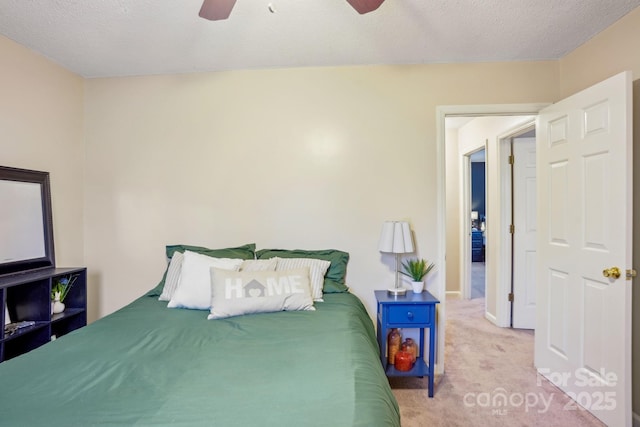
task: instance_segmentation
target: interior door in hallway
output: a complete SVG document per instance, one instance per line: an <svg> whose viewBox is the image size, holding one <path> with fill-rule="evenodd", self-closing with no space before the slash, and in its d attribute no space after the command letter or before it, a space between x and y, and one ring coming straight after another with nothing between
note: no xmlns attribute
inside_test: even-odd
<svg viewBox="0 0 640 427"><path fill-rule="evenodd" d="M538 144L538 259L537 278L538 282L535 345L535 365L540 372L580 404L610 426L631 426L631 281L625 280L625 269L631 269L632 204L631 73L626 71L540 111L537 132Z"/></svg>
<svg viewBox="0 0 640 427"><path fill-rule="evenodd" d="M536 138L514 138L512 142L513 164L513 222L514 226L513 243L513 300L512 323L513 328L530 329L535 329L536 315L536 243L537 218L536 187Z"/></svg>

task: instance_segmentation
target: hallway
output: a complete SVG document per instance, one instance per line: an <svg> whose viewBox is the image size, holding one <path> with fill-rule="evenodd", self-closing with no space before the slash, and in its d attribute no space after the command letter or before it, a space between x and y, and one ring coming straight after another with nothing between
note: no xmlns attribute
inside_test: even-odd
<svg viewBox="0 0 640 427"><path fill-rule="evenodd" d="M485 286L486 270L486 266L485 262L471 262L471 299L484 298L485 296Z"/></svg>

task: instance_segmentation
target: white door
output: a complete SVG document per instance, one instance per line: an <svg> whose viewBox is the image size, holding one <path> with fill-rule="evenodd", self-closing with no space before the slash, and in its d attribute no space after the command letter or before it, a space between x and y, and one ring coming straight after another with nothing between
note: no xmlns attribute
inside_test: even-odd
<svg viewBox="0 0 640 427"><path fill-rule="evenodd" d="M513 217L514 230L513 241L513 292L514 296L513 301L512 324L513 328L535 329L536 315L536 232L537 228L536 177L536 138L515 138L513 144Z"/></svg>
<svg viewBox="0 0 640 427"><path fill-rule="evenodd" d="M538 120L538 267L537 318L535 338L535 364L539 372L553 382L581 405L610 426L631 426L631 281L625 280L625 270L631 268L632 204L631 74L626 71L541 111ZM604 277L603 273L612 274L611 267L619 267L621 277Z"/></svg>

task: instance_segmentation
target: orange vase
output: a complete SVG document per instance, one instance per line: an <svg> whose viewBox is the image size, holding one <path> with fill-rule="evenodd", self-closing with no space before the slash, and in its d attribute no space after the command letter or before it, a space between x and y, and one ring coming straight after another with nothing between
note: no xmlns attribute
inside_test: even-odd
<svg viewBox="0 0 640 427"><path fill-rule="evenodd" d="M410 353L412 356L412 363L415 363L417 356L417 345L413 339L412 338L408 338L404 341L403 346L406 346L406 351Z"/></svg>
<svg viewBox="0 0 640 427"><path fill-rule="evenodd" d="M388 347L387 351L388 359L388 363L392 365L395 363L395 357L401 346L402 336L397 328L392 328L389 334L388 339Z"/></svg>
<svg viewBox="0 0 640 427"><path fill-rule="evenodd" d="M410 371L413 365L412 358L412 354L407 351L398 351L395 356L395 368L399 371Z"/></svg>

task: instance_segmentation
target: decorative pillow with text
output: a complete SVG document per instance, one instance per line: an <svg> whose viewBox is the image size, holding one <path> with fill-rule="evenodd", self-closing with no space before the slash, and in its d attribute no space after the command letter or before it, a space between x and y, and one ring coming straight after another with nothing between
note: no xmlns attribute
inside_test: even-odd
<svg viewBox="0 0 640 427"><path fill-rule="evenodd" d="M208 319L218 319L247 314L283 311L308 310L315 310L313 303L309 278L309 267L282 271L257 271L235 272L212 267L211 272L211 308Z"/></svg>

